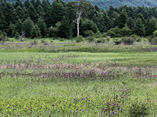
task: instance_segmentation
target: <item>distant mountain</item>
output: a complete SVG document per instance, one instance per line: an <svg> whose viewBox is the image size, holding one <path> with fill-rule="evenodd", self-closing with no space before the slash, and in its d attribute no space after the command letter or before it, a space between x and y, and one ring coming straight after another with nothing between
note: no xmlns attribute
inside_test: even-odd
<svg viewBox="0 0 157 117"><path fill-rule="evenodd" d="M157 0L89 0L93 5L97 5L98 7L103 9L107 9L111 6L115 7L119 7L123 5L124 7L124 5L131 6L136 6L134 7L140 6L153 7L157 7ZM62 0L66 2L73 1L78 1L76 0ZM6 1L13 2L17 0L15 0L8 0ZM48 0L51 2L54 0ZM23 1L25 0L21 0Z"/></svg>
<svg viewBox="0 0 157 117"><path fill-rule="evenodd" d="M135 7L140 6L153 7L157 7L157 0L88 0L92 2L92 4L99 6L100 8L107 9L109 8L109 6L119 7L123 5L132 6L137 6ZM71 1L75 1L73 0L65 0L64 1L68 2Z"/></svg>

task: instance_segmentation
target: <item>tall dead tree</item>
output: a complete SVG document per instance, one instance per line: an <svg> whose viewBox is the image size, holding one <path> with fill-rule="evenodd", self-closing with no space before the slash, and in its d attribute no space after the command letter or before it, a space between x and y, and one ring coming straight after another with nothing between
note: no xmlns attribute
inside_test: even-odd
<svg viewBox="0 0 157 117"><path fill-rule="evenodd" d="M77 6L76 11L76 17L77 23L76 21L77 25L77 38L79 36L80 28L80 22L82 15L86 16L88 14L94 9L90 1L83 0L79 0L77 3L77 4L76 8Z"/></svg>

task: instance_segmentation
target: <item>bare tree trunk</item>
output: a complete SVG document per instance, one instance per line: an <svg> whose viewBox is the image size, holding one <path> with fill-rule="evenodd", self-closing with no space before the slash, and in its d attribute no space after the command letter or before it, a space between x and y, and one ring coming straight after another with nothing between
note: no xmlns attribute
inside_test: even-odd
<svg viewBox="0 0 157 117"><path fill-rule="evenodd" d="M79 37L79 31L80 21L82 13L82 11L77 11L76 15L77 19L77 37Z"/></svg>

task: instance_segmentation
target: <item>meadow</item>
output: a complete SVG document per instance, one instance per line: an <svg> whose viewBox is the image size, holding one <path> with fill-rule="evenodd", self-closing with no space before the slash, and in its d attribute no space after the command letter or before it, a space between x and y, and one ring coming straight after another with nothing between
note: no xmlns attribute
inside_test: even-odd
<svg viewBox="0 0 157 117"><path fill-rule="evenodd" d="M38 42L34 44L33 41L29 42L7 42L3 44L0 44L0 117L13 117L11 116L34 117L38 116L41 117L95 117L99 116L101 117L105 116L122 117L138 117L142 116L153 117L157 116L157 45L151 45L146 42L138 42L133 45L115 45L111 42L98 44L85 42L78 43L71 41L62 41L44 42L42 43Z"/></svg>

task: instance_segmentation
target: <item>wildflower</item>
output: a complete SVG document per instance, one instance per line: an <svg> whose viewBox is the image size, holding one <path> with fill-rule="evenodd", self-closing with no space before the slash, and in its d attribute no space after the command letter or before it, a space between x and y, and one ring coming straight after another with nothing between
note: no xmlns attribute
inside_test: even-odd
<svg viewBox="0 0 157 117"><path fill-rule="evenodd" d="M21 116L19 113L18 116Z"/></svg>
<svg viewBox="0 0 157 117"><path fill-rule="evenodd" d="M70 110L70 113L72 113L72 110Z"/></svg>
<svg viewBox="0 0 157 117"><path fill-rule="evenodd" d="M78 111L75 112L78 113Z"/></svg>
<svg viewBox="0 0 157 117"><path fill-rule="evenodd" d="M81 111L84 112L84 110Z"/></svg>
<svg viewBox="0 0 157 117"><path fill-rule="evenodd" d="M101 113L98 114L101 115Z"/></svg>
<svg viewBox="0 0 157 117"><path fill-rule="evenodd" d="M35 114L36 116L36 113Z"/></svg>

